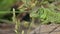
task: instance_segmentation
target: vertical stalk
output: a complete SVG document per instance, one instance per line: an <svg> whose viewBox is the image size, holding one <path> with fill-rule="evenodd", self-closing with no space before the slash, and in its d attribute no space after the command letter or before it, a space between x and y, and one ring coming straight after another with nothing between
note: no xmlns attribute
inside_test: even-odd
<svg viewBox="0 0 60 34"><path fill-rule="evenodd" d="M24 34L24 30L22 30L22 34Z"/></svg>
<svg viewBox="0 0 60 34"><path fill-rule="evenodd" d="M15 24L15 9L13 7L13 21Z"/></svg>
<svg viewBox="0 0 60 34"><path fill-rule="evenodd" d="M30 29L33 24L34 24L34 18L32 16L32 21L27 32L27 34L29 34Z"/></svg>
<svg viewBox="0 0 60 34"><path fill-rule="evenodd" d="M21 22L17 21L15 13L15 9L13 7L13 21L15 24L15 33L18 34L19 34L19 29L18 31L20 24L20 23Z"/></svg>

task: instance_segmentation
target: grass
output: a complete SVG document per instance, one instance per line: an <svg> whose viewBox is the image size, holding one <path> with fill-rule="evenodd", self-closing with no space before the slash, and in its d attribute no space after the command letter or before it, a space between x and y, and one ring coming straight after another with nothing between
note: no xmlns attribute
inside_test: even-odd
<svg viewBox="0 0 60 34"><path fill-rule="evenodd" d="M13 21L15 24L15 33L17 34L21 34L19 33L20 21L16 19L15 10L13 7Z"/></svg>
<svg viewBox="0 0 60 34"><path fill-rule="evenodd" d="M39 20L43 21L40 24L42 23L42 24L47 24L47 23L52 22L52 23L60 23L60 13L57 13L57 11L55 12L55 10L54 9L56 9L55 6L51 6L48 2L45 3L45 2L42 1L41 3L42 3L42 5L43 7L39 6L40 7L40 9L38 9L38 11L35 12L35 11L31 11L30 16L32 18L32 21L28 27L30 28L28 29L27 34L29 34L30 29L34 23L34 20L35 18L39 18ZM21 24L20 21L16 18L16 15L15 15L16 12L15 9L13 9L13 19L12 19L15 25L15 32L16 34L20 34L19 29ZM9 7L10 7L10 5L13 3L14 0L13 1L12 0L10 1L10 0L7 1L7 0L3 1L2 3L0 3L1 6L0 6L1 7L0 10L8 10ZM0 11L0 18L2 18L5 14L10 13L10 11ZM43 6L43 4L45 5L45 4L49 4L48 6L50 6L50 7L46 8ZM31 6L36 7L35 5L36 5L36 2L34 6L32 5L32 3L31 3ZM21 33L24 34L24 30L23 29ZM24 11L24 8L22 10L20 9L21 11ZM29 7L29 8L32 8L32 7ZM5 4L3 4L5 2ZM11 2L12 1L12 3ZM8 3L8 2L10 2ZM4 8L2 9L2 8ZM5 9L5 8L7 8ZM36 13L36 12L38 12ZM24 1L24 0L23 0ZM6 4L6 5L5 4ZM5 6L4 5L5 5ZM24 5L25 6L25 5ZM3 6L4 6L4 7ZM5 7L6 6L6 7Z"/></svg>

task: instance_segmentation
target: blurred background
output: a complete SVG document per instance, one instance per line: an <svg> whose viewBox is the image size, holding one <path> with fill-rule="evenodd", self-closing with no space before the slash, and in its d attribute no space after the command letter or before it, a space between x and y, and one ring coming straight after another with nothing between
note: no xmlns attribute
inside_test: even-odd
<svg viewBox="0 0 60 34"><path fill-rule="evenodd" d="M39 26L40 25L60 24L60 0L0 0L0 34L9 34L10 33L10 34L15 34L15 32L14 29L16 29L15 27L17 26L17 28L20 27L21 28L16 30L17 31L19 30L19 32L17 32L22 34L22 30L24 32L24 34L27 34L27 32L30 32ZM15 14L14 11L15 11ZM15 21L14 21L15 20ZM18 21L19 21L19 22ZM17 23L16 23L17 22ZM15 25L16 25L16 26ZM18 26L17 26L18 25ZM21 31L20 30L21 30ZM44 31L44 30L43 31ZM9 31L9 32L8 31ZM4 33L3 33L4 32ZM7 32L8 32L8 33ZM10 32L11 32L11 33ZM17 34L17 33L16 33ZM29 34L29 33L28 33Z"/></svg>

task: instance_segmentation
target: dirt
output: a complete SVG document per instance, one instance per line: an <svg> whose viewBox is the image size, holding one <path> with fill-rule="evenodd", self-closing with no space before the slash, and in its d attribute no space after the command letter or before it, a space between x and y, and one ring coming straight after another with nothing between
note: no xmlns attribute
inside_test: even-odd
<svg viewBox="0 0 60 34"><path fill-rule="evenodd" d="M28 34L60 34L60 24L51 24L49 25L41 25L35 28L36 29L31 29L30 33ZM14 24L0 24L0 34L15 34L14 29ZM27 30L28 29L23 29L25 30L25 34L26 34ZM21 30L20 28L19 30Z"/></svg>
<svg viewBox="0 0 60 34"><path fill-rule="evenodd" d="M49 25L41 25L31 32L29 33L32 34L60 34L60 24L51 24Z"/></svg>

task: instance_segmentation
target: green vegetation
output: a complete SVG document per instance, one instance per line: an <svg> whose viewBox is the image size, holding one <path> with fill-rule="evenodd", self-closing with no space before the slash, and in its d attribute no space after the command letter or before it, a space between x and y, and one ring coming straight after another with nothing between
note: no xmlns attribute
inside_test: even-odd
<svg viewBox="0 0 60 34"><path fill-rule="evenodd" d="M60 14L60 12L58 13L55 11L49 8L40 8L39 10L40 16L39 14L41 21L44 21L41 23L46 24L50 22L53 23L60 23L60 18L59 20Z"/></svg>
<svg viewBox="0 0 60 34"><path fill-rule="evenodd" d="M35 0L33 1L33 0L30 0L28 1L28 0L22 0L24 2L24 4L20 10L20 12L25 12L24 10L26 9L23 6L26 6L26 5L30 8L32 9L30 15L32 18L39 18L41 21L44 21L42 23L54 22L55 23L56 22L56 23L59 23L60 20L59 17L60 17L60 14L59 14L60 12L57 11L55 9L58 9L60 5L55 6L55 4L52 3L51 4L49 2L58 2L59 0L58 1L53 0L51 1L51 0L42 0L42 1L37 1L37 0ZM0 18L2 18L6 14L11 12L9 10L10 10L11 5L13 5L16 1L18 2L19 0L0 0L1 3L0 3ZM39 6L41 8L37 9L38 11L32 11L34 9L34 7L36 7ZM32 3L32 4L26 4L26 3ZM5 9L6 11L4 11ZM37 14L36 12L38 12ZM40 2L38 3L38 2ZM40 5L42 5L40 6ZM43 6L41 7L41 6ZM1 10L3 10L1 11ZM56 4L57 4L57 3ZM36 5L37 5L37 6ZM9 9L9 10L8 9Z"/></svg>
<svg viewBox="0 0 60 34"><path fill-rule="evenodd" d="M0 0L0 11L5 11L10 9L11 5L15 3L17 1L15 0Z"/></svg>
<svg viewBox="0 0 60 34"><path fill-rule="evenodd" d="M55 1L57 0L39 0L41 1L37 0L28 0L30 1L26 0L22 0L24 4L21 6L19 6L21 7L17 9L21 10L18 12L22 13L20 12L25 12L25 10L29 8L30 9L32 10L28 10L26 11L30 11L30 16L32 19L31 24L30 22L30 27L29 25L28 28L29 27L28 32L29 32L31 25L35 24L34 23L35 18L39 18L40 22L41 20L40 24L49 24L49 22L53 23L60 24L60 4L59 6L60 3L59 4L55 2L60 2L60 1L59 0ZM0 0L0 19L5 18L3 16L6 14L10 13L11 6L16 2L21 1L19 0ZM22 25L21 24L18 19L16 19L15 11L16 12L15 10L11 11L13 12L12 15L13 13L13 17L9 19L11 19L14 21L11 21L15 23L15 30L16 34L20 33L18 32L18 28L21 27L18 25ZM22 34L24 34L24 30L22 30ZM25 25L24 26L26 25L26 28L27 26L26 24L28 24L26 23L24 23ZM37 8L36 9L36 7L37 7ZM38 9L38 7L39 7L39 8ZM13 18L14 19L12 19L12 18Z"/></svg>

